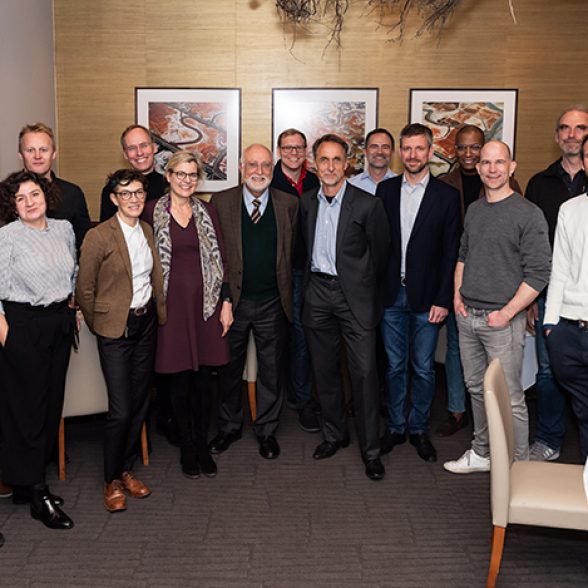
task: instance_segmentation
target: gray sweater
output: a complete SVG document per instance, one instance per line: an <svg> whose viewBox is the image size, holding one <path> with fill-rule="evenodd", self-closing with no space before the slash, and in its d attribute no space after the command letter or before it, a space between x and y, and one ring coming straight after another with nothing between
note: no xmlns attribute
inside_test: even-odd
<svg viewBox="0 0 588 588"><path fill-rule="evenodd" d="M540 292L547 284L549 279L551 258L547 223L540 209L517 193L495 203L490 203L484 198L472 203L467 211L458 260L464 263L464 274L460 292L465 304L477 308L493 310L501 308L511 300L522 282Z"/></svg>

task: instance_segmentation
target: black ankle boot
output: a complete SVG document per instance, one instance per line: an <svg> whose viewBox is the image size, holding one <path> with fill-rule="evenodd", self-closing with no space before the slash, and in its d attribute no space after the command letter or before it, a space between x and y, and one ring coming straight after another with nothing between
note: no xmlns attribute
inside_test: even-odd
<svg viewBox="0 0 588 588"><path fill-rule="evenodd" d="M53 502L51 495L47 486L33 487L31 491L31 502L30 511L32 518L39 520L47 527L53 529L71 529L74 525L73 521Z"/></svg>
<svg viewBox="0 0 588 588"><path fill-rule="evenodd" d="M201 469L199 464L197 452L194 447L190 445L190 446L181 446L181 460L182 472L184 476L193 479L197 479L200 475Z"/></svg>

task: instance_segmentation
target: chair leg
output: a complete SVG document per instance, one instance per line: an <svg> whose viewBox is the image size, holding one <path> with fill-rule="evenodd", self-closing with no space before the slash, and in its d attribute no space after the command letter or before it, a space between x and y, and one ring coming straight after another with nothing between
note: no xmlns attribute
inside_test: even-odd
<svg viewBox="0 0 588 588"><path fill-rule="evenodd" d="M65 480L65 447L64 424L64 420L65 419L61 418L58 433L58 476L59 480Z"/></svg>
<svg viewBox="0 0 588 588"><path fill-rule="evenodd" d="M495 588L496 583L500 568L503 551L506 528L494 525L493 529L492 546L489 569L488 574L486 588Z"/></svg>
<svg viewBox="0 0 588 588"><path fill-rule="evenodd" d="M148 440L147 437L146 422L144 422L141 429L141 439L142 455L142 459L143 465L148 466L149 464Z"/></svg>
<svg viewBox="0 0 588 588"><path fill-rule="evenodd" d="M251 416L252 422L255 422L256 418L256 383L254 380L253 382L247 381L248 394L248 398Z"/></svg>

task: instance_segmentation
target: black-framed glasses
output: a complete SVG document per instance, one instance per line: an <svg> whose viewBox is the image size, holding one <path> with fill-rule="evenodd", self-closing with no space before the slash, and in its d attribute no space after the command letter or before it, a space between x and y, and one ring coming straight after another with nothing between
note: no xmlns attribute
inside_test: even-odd
<svg viewBox="0 0 588 588"><path fill-rule="evenodd" d="M306 146L302 145L287 145L279 147L281 151L286 153L299 152L305 152L306 150Z"/></svg>
<svg viewBox="0 0 588 588"><path fill-rule="evenodd" d="M136 197L139 200L144 200L146 193L144 189L138 189L140 190L132 191L126 190L116 191L115 194L125 201L129 201L132 197Z"/></svg>
<svg viewBox="0 0 588 588"><path fill-rule="evenodd" d="M183 181L187 180L195 182L199 181L198 180L198 173L196 172L189 173L182 171L173 171L172 169L171 173L175 174L175 175L179 181Z"/></svg>

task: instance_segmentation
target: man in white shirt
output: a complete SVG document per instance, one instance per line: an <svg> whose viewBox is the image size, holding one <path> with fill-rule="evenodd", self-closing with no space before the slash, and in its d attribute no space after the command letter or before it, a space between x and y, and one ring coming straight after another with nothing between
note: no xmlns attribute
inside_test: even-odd
<svg viewBox="0 0 588 588"><path fill-rule="evenodd" d="M348 180L350 184L374 195L379 182L397 176L389 169L394 152L395 145L393 136L387 129L381 128L376 128L369 132L366 137L364 151L366 163L364 171L352 177Z"/></svg>
<svg viewBox="0 0 588 588"><path fill-rule="evenodd" d="M588 195L584 193L563 203L560 208L556 228L553 255L552 269L548 290L544 322L544 326L552 370L561 387L571 396L572 408L578 419L582 457L585 461L588 456ZM588 137L584 137L581 152L584 171L588 168Z"/></svg>

